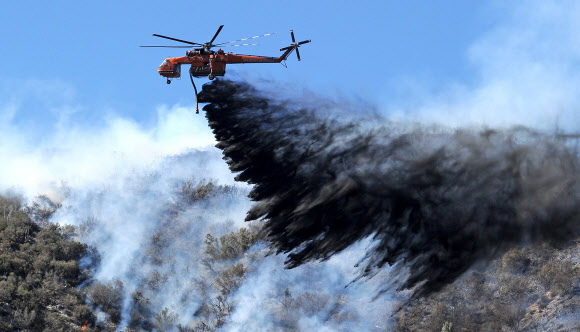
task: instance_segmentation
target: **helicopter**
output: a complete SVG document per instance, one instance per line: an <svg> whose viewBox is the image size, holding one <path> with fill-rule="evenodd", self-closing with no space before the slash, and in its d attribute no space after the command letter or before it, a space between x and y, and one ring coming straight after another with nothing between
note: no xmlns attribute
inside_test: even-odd
<svg viewBox="0 0 580 332"><path fill-rule="evenodd" d="M214 42L224 26L225 25L221 25L211 40L205 43L198 43L166 36L157 34L152 34L154 36L190 45L188 46L170 46L144 45L140 47L192 48L194 48L185 52L185 56L181 57L166 58L158 68L158 73L162 76L167 78L167 84L170 84L172 79L181 77L181 64L191 64L189 71L191 82L194 88L196 97L196 113L199 113L197 98L197 90L193 78L207 76L209 80L213 80L216 76L224 76L226 71L226 64L265 63L281 63L286 60L291 53L296 50L297 60L301 60L298 48L302 45L311 42L311 40L305 40L300 42L296 42L293 30L290 30L292 42L289 46L281 48L280 51L285 51L280 57L276 57L236 54L223 51L221 47L259 45L257 44L238 44L234 45L233 43L275 34L271 33L263 35L245 38L223 43L214 44ZM211 49L215 47L220 47L217 51Z"/></svg>

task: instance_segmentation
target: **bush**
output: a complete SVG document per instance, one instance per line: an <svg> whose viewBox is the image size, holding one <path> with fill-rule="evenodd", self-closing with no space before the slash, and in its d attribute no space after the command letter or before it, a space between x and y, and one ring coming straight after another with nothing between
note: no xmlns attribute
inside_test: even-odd
<svg viewBox="0 0 580 332"><path fill-rule="evenodd" d="M573 281L576 276L577 278L577 270L571 262L565 261L550 260L545 264L542 267L539 274L539 278L544 287L548 290L552 291L555 295L562 294L567 294L571 292L573 288Z"/></svg>
<svg viewBox="0 0 580 332"><path fill-rule="evenodd" d="M29 218L26 211L17 199L13 198L0 197L0 301L2 305L0 312L0 330L59 331L69 331L76 326L73 322L74 318L66 315L60 308L57 313L53 311L56 306L64 309L63 302L70 308L77 308L77 315L89 320L94 321L91 311L82 308L85 299L76 287L88 277L81 272L77 261L84 255L86 245L66 240L66 234L70 230L63 230L59 225L48 225L40 227ZM38 218L46 221L50 212L38 210Z"/></svg>
<svg viewBox="0 0 580 332"><path fill-rule="evenodd" d="M206 246L205 253L210 259L215 261L220 260L232 260L237 258L243 254L253 245L259 240L259 235L257 230L250 230L244 227L239 230L239 231L224 235L218 239L210 234L207 234L205 241Z"/></svg>
<svg viewBox="0 0 580 332"><path fill-rule="evenodd" d="M122 282L118 281L111 284L105 284L98 281L85 288L85 294L86 292L91 308L100 310L109 315L111 321L117 325L120 321L120 317L122 302L122 297L123 287Z"/></svg>
<svg viewBox="0 0 580 332"><path fill-rule="evenodd" d="M452 326L454 325L450 322L445 322L442 327L441 332L453 332Z"/></svg>
<svg viewBox="0 0 580 332"><path fill-rule="evenodd" d="M168 308L164 308L163 310L155 315L155 320L152 324L156 331L162 332L166 332L174 330L175 324L177 320L178 316L176 313L171 312Z"/></svg>
<svg viewBox="0 0 580 332"><path fill-rule="evenodd" d="M246 271L245 267L240 263L239 263L229 268L224 270L219 276L215 278L215 286L218 291L223 295L227 295L237 290L241 284L243 280L244 275Z"/></svg>
<svg viewBox="0 0 580 332"><path fill-rule="evenodd" d="M506 271L512 273L525 273L530 267L532 263L532 260L530 256L530 250L526 248L511 248L502 258L502 268Z"/></svg>

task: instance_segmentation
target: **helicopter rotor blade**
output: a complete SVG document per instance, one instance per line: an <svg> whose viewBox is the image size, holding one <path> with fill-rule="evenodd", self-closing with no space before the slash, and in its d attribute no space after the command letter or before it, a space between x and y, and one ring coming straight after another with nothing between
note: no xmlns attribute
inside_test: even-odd
<svg viewBox="0 0 580 332"><path fill-rule="evenodd" d="M291 30L291 34L292 42L295 43L295 39L293 30Z"/></svg>
<svg viewBox="0 0 580 332"><path fill-rule="evenodd" d="M268 36L276 34L279 34L276 32L272 33L269 33L261 35L250 37L245 38L222 43L220 43L213 46L229 46L225 44L227 44L243 41L256 38Z"/></svg>
<svg viewBox="0 0 580 332"><path fill-rule="evenodd" d="M183 40L171 37L155 34L152 35L154 36L167 39L176 41L192 45L196 45L203 46L203 44L201 44L193 42Z"/></svg>
<svg viewBox="0 0 580 332"><path fill-rule="evenodd" d="M299 62L301 60L299 50L296 46L296 54Z"/></svg>
<svg viewBox="0 0 580 332"><path fill-rule="evenodd" d="M292 48L294 48L294 45L290 45L292 46L288 46L280 49L280 51L282 51Z"/></svg>
<svg viewBox="0 0 580 332"><path fill-rule="evenodd" d="M307 44L305 43L309 43L312 41L310 40L306 40L299 42L298 45Z"/></svg>
<svg viewBox="0 0 580 332"><path fill-rule="evenodd" d="M218 29L217 31L209 43L211 45L213 45L214 40L215 40L220 32L224 26L225 25L221 25Z"/></svg>
<svg viewBox="0 0 580 332"><path fill-rule="evenodd" d="M150 45L144 45L139 47L147 47L164 48L192 48L192 46L166 46Z"/></svg>

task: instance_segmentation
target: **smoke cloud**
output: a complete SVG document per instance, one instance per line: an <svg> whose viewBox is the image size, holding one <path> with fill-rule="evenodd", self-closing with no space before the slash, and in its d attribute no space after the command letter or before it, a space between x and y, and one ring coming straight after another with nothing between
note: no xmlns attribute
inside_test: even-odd
<svg viewBox="0 0 580 332"><path fill-rule="evenodd" d="M22 194L27 201L35 201L36 195L45 195L60 205L50 220L55 223L78 226L79 240L92 246L95 252L83 262L83 267L90 268L94 284L111 285L111 290L121 298L119 328L132 325L141 330L151 330L158 314L167 309L168 318L173 320L173 329L178 324L192 328L198 324L212 322L203 315L204 307L216 296L214 288L216 275L206 266L206 233L218 237L248 226L244 221L245 214L252 204L247 197L249 186L234 182L233 176L221 158L221 151L213 146L215 141L205 118L196 114L190 106L159 107L157 120L148 127L126 118L109 115L98 125L87 127L64 120L54 131L43 132L43 139L34 142L24 126L9 118L3 119L0 143L1 170L0 190L11 190ZM373 282L344 288L355 276L353 266L364 254L364 243L334 259L322 264L308 265L289 271L283 269L283 256L265 256L268 251L262 245L251 249L248 258L239 258L248 270L237 292L230 294L229 303L236 304L222 330L241 330L245 327L309 327L316 330L337 329L365 325L370 330L387 326L383 312L390 311L390 302L369 304L377 285ZM184 189L191 190L209 181L221 185L229 185L230 191L217 190L215 196L195 202L184 200ZM108 308L99 308L98 324L106 324ZM232 262L224 262L222 269ZM89 296L89 304L96 302ZM17 106L14 113L21 111Z"/></svg>
<svg viewBox="0 0 580 332"><path fill-rule="evenodd" d="M344 121L328 116L322 117L307 106L272 100L246 83L219 80L203 86L199 101L210 103L203 108L231 171L237 174L236 179L254 185L249 197L257 203L247 213L246 220L265 219L264 232L278 253L287 253L286 267L293 268L314 260L326 260L369 236L375 244L362 263L361 276L371 276L387 265L393 266L390 283L384 288L394 287L398 290L413 289L415 296L430 294L454 280L478 261L491 258L494 254L523 241L564 241L577 234L580 205L577 153L556 140L523 127L499 131L487 129L473 130L447 130L443 128L397 127L373 116L358 122Z"/></svg>
<svg viewBox="0 0 580 332"><path fill-rule="evenodd" d="M391 116L401 119L440 123L447 125L460 126L467 124L486 124L495 128L508 128L514 124L523 125L547 132L557 130L576 133L580 127L580 120L577 115L580 104L580 71L577 64L580 58L580 25L576 17L580 9L580 4L574 1L531 1L512 3L492 1L487 4L486 21L493 22L485 32L475 38L465 50L465 58L470 74L449 81L427 80L416 77L399 77L389 78L389 87L383 94L385 100L382 109Z"/></svg>

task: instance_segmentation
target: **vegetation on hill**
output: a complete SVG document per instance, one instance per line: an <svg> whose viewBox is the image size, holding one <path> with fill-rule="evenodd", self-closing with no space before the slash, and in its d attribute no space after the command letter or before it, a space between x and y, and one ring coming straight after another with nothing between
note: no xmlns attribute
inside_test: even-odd
<svg viewBox="0 0 580 332"><path fill-rule="evenodd" d="M270 251L263 245L260 224L254 223L235 230L227 219L197 239L191 239L188 230L198 221L182 217L181 212L194 205L209 209L218 208L220 201L238 195L236 187L218 185L210 181L197 183L185 181L178 190L178 198L164 205L159 227L149 237L141 264L147 263L148 268L130 288L120 280L100 281L91 278L89 271L99 264L99 256L96 250L77 241L100 227L98 220L90 218L78 227L57 225L49 222L49 217L60 207L45 197L39 197L29 206L24 206L18 197L0 195L0 331L80 331L86 323L86 331L114 331L125 325L127 331L214 331L228 326L239 304L237 294ZM512 249L491 262L481 264L436 294L407 302L392 317L384 316L383 329L391 320L396 331L571 331L580 327L580 247L577 242L554 248L546 243ZM326 292L315 287L300 290L281 283L276 290L268 294L269 301L259 304L272 329L284 331L299 331L303 319L315 319L338 330L349 330L362 323L345 296ZM169 290L178 288L192 298L176 299L177 306L193 306L190 311L160 306L159 297L175 296ZM188 273L190 265L196 273Z"/></svg>
<svg viewBox="0 0 580 332"><path fill-rule="evenodd" d="M87 273L80 268L79 261L85 254L87 246L69 239L71 228L50 224L41 227L29 218L30 209L24 208L18 197L0 197L0 331L68 331L79 329L87 322L91 323L95 319L89 308L85 303L85 294L76 287L88 279ZM45 221L49 214L43 214L37 210L33 210L32 215L38 215L39 221Z"/></svg>
<svg viewBox="0 0 580 332"><path fill-rule="evenodd" d="M234 228L229 220L215 223L199 240L192 230L204 220L197 220L195 215L187 214L188 207L192 206L210 210L220 208L221 200L227 200L238 194L235 187L218 185L210 181L197 182L187 181L181 185L175 200L165 205L160 217L160 227L151 235L144 249L144 257L139 266L147 266L146 272L137 271L134 285L129 288L119 280L107 282L94 282L85 288L91 307L100 317L96 327L103 330L114 330L120 326L123 303L130 297L129 305L125 308L128 321L124 322L129 331L215 331L231 323L231 316L238 307L236 295L240 288L256 270L269 252L266 246L254 246L262 240L259 223L250 223L238 229ZM339 326L356 320L356 314L347 308L348 300L340 294L328 294L314 287L298 291L289 289L286 284L271 294L268 303L255 303L254 305L263 307L263 312L268 318L268 323L281 330L299 330L299 320L304 317L315 317ZM179 309L160 306L168 297L175 298ZM81 226L84 230L98 227L98 220L87 220L88 226ZM263 322L256 322L255 328L260 328Z"/></svg>
<svg viewBox="0 0 580 332"><path fill-rule="evenodd" d="M397 331L567 331L580 330L580 261L580 248L577 243L571 243L566 246L556 248L546 244L539 244L528 247L513 248L490 263L482 265L468 273L456 282L447 286L440 292L432 296L414 301L400 310L397 315Z"/></svg>

